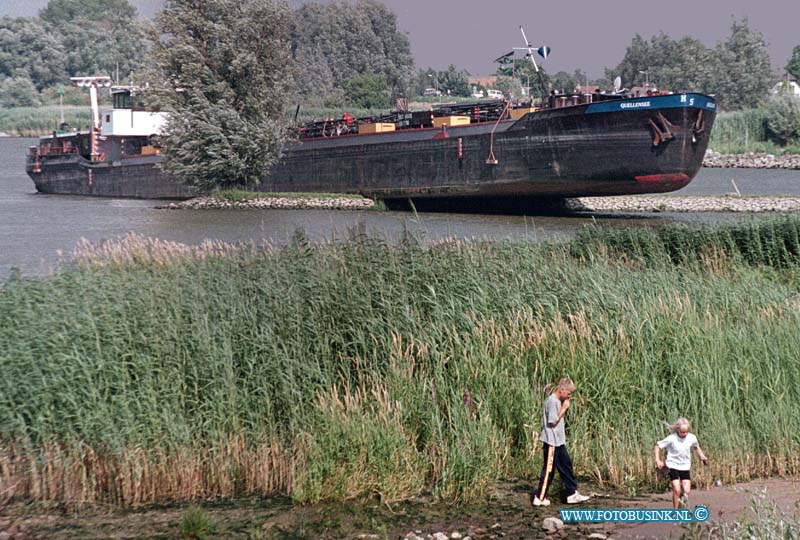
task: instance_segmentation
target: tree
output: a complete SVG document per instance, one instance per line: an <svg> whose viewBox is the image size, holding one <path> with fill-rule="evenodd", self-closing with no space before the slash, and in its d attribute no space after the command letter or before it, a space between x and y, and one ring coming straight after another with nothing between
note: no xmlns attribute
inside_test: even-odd
<svg viewBox="0 0 800 540"><path fill-rule="evenodd" d="M382 108L388 106L389 90L385 79L381 76L368 73L364 73L353 78L345 82L344 87L345 94L350 103L357 107L371 109Z"/></svg>
<svg viewBox="0 0 800 540"><path fill-rule="evenodd" d="M459 70L455 65L450 64L447 70L438 73L439 88L445 95L460 96L471 96L471 91L469 84L469 72L463 69Z"/></svg>
<svg viewBox="0 0 800 540"><path fill-rule="evenodd" d="M632 40L623 59L617 67L612 70L606 70L606 78L612 81L615 76L620 76L624 87L643 86L648 82L652 86L677 92L696 91L706 91L709 83L709 70L710 52L708 48L696 39L686 36L676 42L662 31L647 41L638 33Z"/></svg>
<svg viewBox="0 0 800 540"><path fill-rule="evenodd" d="M359 0L353 4L339 0L328 4L312 3L304 5L293 13L292 46L293 54L297 68L297 88L307 101L325 101L330 88L342 88L345 82L359 75L368 73L384 77L393 97L406 94L413 64L408 38L397 29L395 15L386 6L374 0Z"/></svg>
<svg viewBox="0 0 800 540"><path fill-rule="evenodd" d="M786 71L793 77L797 80L800 80L800 45L798 45L793 48L792 54L785 67Z"/></svg>
<svg viewBox="0 0 800 540"><path fill-rule="evenodd" d="M800 98L790 95L780 95L770 99L767 105L767 130L770 138L781 145L785 145L800 139Z"/></svg>
<svg viewBox="0 0 800 540"><path fill-rule="evenodd" d="M530 92L531 97L540 97L550 93L553 87L550 78L546 72L542 65L538 65L539 72L535 71L530 59L514 59L510 53L498 60L499 66L496 73L499 82L502 78L509 79L495 85L507 94L520 95L522 87L526 87ZM511 81L516 78L516 82Z"/></svg>
<svg viewBox="0 0 800 540"><path fill-rule="evenodd" d="M139 66L143 58L144 44L142 31L136 19L136 9L126 0L50 0L46 7L39 12L40 19L47 25L49 32L61 41L64 52L63 61L69 76L106 74L115 77L118 70L120 79L127 80L131 72Z"/></svg>
<svg viewBox="0 0 800 540"><path fill-rule="evenodd" d="M521 95L521 85L518 79L516 78L504 76L498 76L495 83L495 88L503 92L506 97L511 96L517 97Z"/></svg>
<svg viewBox="0 0 800 540"><path fill-rule="evenodd" d="M29 107L39 105L39 95L34 85L31 80L24 76L4 78L0 83L0 107L8 108L17 107Z"/></svg>
<svg viewBox="0 0 800 540"><path fill-rule="evenodd" d="M710 84L713 88L722 108L729 110L757 107L766 99L770 88L774 82L769 58L763 36L749 28L747 19L732 22L730 37L726 41L718 43L713 53L712 79Z"/></svg>
<svg viewBox="0 0 800 540"><path fill-rule="evenodd" d="M120 20L134 20L137 14L136 9L126 0L49 0L47 6L40 11L38 16L44 21L55 26L67 22L82 20L101 22L108 22L112 16Z"/></svg>
<svg viewBox="0 0 800 540"><path fill-rule="evenodd" d="M26 78L35 85L38 90L63 80L66 74L64 66L64 51L63 47L56 37L37 18L18 18L2 17L0 21L0 77L19 77Z"/></svg>
<svg viewBox="0 0 800 540"><path fill-rule="evenodd" d="M163 167L170 173L204 189L223 187L258 185L265 176L270 166L278 160L288 136L286 109L291 82L289 26L290 10L283 0L168 0L155 22L152 58L155 69L150 78L155 87L148 97L149 103L170 113L163 139L165 147Z"/></svg>
<svg viewBox="0 0 800 540"><path fill-rule="evenodd" d="M579 68L571 74L564 71L560 71L551 76L550 79L553 88L565 93L571 93L579 86L585 85L588 79L586 75Z"/></svg>

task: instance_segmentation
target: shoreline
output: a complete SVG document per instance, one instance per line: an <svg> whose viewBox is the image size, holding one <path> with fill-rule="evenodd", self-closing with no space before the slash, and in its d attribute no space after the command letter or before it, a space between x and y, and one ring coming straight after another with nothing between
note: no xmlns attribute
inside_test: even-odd
<svg viewBox="0 0 800 540"><path fill-rule="evenodd" d="M210 196L202 196L184 201L169 203L155 208L173 210L218 210L283 209L290 209L307 210L311 209L328 210L373 210L377 205L374 200L357 196L327 197L299 196L294 197L282 196L273 196L257 197L236 201Z"/></svg>
<svg viewBox="0 0 800 540"><path fill-rule="evenodd" d="M782 212L800 212L800 197L772 196L739 196L733 195L713 196L633 195L631 196L585 197L565 199L563 208L568 212L614 212L647 213L729 212L744 213ZM381 207L371 199L351 196L341 197L305 197L267 196L235 201L209 196L203 196L183 201L169 203L155 208L170 210L256 210L260 209L309 210L374 210Z"/></svg>
<svg viewBox="0 0 800 540"><path fill-rule="evenodd" d="M231 499L222 505L200 500L193 505L218 526L220 535L237 540L251 537L248 532L259 531L263 538L271 540L284 537L346 538L369 540L388 538L406 540L501 540L505 538L543 538L585 540L640 540L644 538L676 538L686 532L685 524L664 522L592 523L562 523L558 510L566 508L554 493L552 507L535 508L530 505L528 494L533 487L527 481L500 486L494 493L491 500L463 506L454 506L424 497L385 506L373 500L340 503L322 502L304 506L279 497L260 499ZM75 512L67 512L50 507L31 508L15 500L0 512L0 538L46 537L61 540L77 537L94 537L112 527L125 537L158 538L173 536L191 504L144 505L128 509L110 511L102 505L89 505ZM797 490L800 478L790 476L758 479L732 484L694 489L691 497L692 505L703 505L709 509L709 519L696 525L705 532L718 527L732 527L740 521L769 527L769 515L756 516L752 509L754 502L774 504L778 515L791 519L792 509L800 502ZM613 491L596 493L590 504L582 505L581 509L606 507L640 511L671 508L669 490L661 489L630 495Z"/></svg>
<svg viewBox="0 0 800 540"><path fill-rule="evenodd" d="M765 153L748 152L740 154L721 154L710 149L707 150L703 160L703 167L712 168L752 168L775 169L786 169L795 170L800 169L800 155L796 154L776 155Z"/></svg>
<svg viewBox="0 0 800 540"><path fill-rule="evenodd" d="M777 212L793 212L800 211L800 197L764 196L739 196L735 195L717 196L700 196L634 195L632 196L588 197L565 199L565 206L567 210L578 212L613 212L652 213L725 212L748 213Z"/></svg>

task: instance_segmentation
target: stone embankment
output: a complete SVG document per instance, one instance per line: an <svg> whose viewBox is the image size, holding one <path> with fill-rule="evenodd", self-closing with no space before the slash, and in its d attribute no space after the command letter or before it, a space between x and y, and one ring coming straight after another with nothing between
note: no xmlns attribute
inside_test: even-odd
<svg viewBox="0 0 800 540"><path fill-rule="evenodd" d="M172 203L159 207L166 209L326 209L359 210L372 209L375 204L373 200L359 197L276 197L268 196L261 198L233 201L209 196L195 198L185 201Z"/></svg>
<svg viewBox="0 0 800 540"><path fill-rule="evenodd" d="M576 211L601 212L672 212L748 212L752 213L761 212L793 212L800 211L800 197L750 197L728 196L619 196L615 197L590 197L567 199L565 205L567 210Z"/></svg>
<svg viewBox="0 0 800 540"><path fill-rule="evenodd" d="M708 149L704 157L703 166L713 168L754 168L777 169L800 169L800 155L794 154L777 156L765 153L721 154Z"/></svg>
<svg viewBox="0 0 800 540"><path fill-rule="evenodd" d="M800 211L800 197L704 196L639 196L591 197L565 199L564 210L576 212L640 212L649 213L668 212L672 213L693 212L793 212ZM375 202L371 199L351 197L268 197L238 201L233 201L211 197L199 197L185 201L170 203L159 208L168 209L310 209L365 210L374 208Z"/></svg>

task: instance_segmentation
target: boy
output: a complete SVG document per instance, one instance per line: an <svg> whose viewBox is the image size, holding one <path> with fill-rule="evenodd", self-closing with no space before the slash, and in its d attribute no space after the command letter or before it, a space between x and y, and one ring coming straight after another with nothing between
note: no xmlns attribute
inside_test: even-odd
<svg viewBox="0 0 800 540"><path fill-rule="evenodd" d="M565 429L563 419L570 405L570 398L576 387L572 380L568 378L562 378L558 383L555 390L545 401L543 415L543 428L540 439L543 443L544 461L540 477L540 481L532 502L533 506L546 506L550 504L550 500L546 496L554 474L554 467L558 472L567 495L567 504L574 504L581 503L591 498L578 493L572 463L566 447Z"/></svg>

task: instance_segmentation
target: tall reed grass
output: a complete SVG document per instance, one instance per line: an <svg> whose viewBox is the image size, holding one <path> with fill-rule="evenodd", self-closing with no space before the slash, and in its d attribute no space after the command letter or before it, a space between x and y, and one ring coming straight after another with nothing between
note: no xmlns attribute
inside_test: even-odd
<svg viewBox="0 0 800 540"><path fill-rule="evenodd" d="M767 132L767 110L763 108L755 108L740 111L723 113L716 116L709 143L709 149L725 154L738 154L750 152L761 153L767 153L775 155L800 153L800 145L790 145L783 147L769 140Z"/></svg>
<svg viewBox="0 0 800 540"><path fill-rule="evenodd" d="M61 109L57 106L45 106L41 107L23 107L8 109L0 109L0 131L16 136L29 137L49 134L58 129L61 121ZM65 121L73 128L78 128L82 130L88 130L92 123L90 107L70 106L63 107Z"/></svg>
<svg viewBox="0 0 800 540"><path fill-rule="evenodd" d="M309 245L299 234L290 247L214 244L192 247L132 237L102 246L82 245L73 263L48 279L11 278L0 291L0 500L14 498L79 504L100 501L121 505L283 492L300 501L373 496L392 502L429 490L444 500L461 501L484 497L499 478L535 476L540 465L539 421L546 385L567 374L579 384L568 418L568 439L578 475L611 486L658 484L650 453L667 420L688 416L713 465L694 473L699 484L800 471L800 339L799 218L718 229L667 228L659 232L588 230L569 245L453 241L428 244L409 238L396 248L364 237L342 244Z"/></svg>

